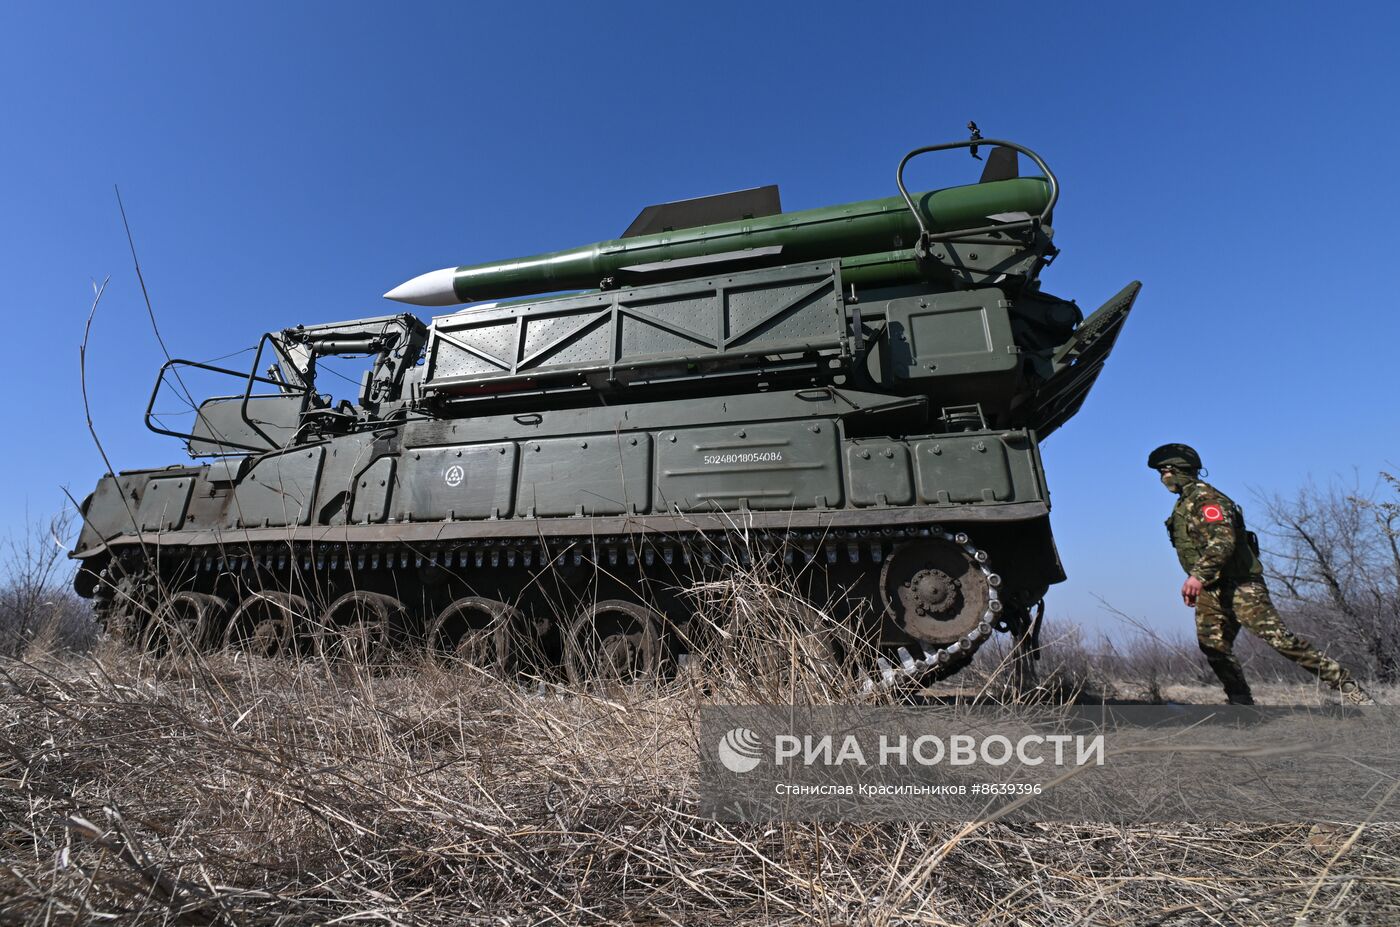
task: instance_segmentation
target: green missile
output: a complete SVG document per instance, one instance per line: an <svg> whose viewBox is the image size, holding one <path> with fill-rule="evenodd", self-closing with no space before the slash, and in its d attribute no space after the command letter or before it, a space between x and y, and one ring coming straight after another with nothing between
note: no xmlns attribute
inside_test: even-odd
<svg viewBox="0 0 1400 927"><path fill-rule="evenodd" d="M698 265L736 263L751 266L775 265L911 249L920 237L920 225L901 196L850 204L744 219L613 240L523 258L437 270L413 278L384 294L387 299L423 306L441 306L567 290L596 288L607 278L656 282L695 274ZM913 198L931 233L986 227L1002 216L1040 216L1052 195L1047 179L1029 176L918 193Z"/></svg>

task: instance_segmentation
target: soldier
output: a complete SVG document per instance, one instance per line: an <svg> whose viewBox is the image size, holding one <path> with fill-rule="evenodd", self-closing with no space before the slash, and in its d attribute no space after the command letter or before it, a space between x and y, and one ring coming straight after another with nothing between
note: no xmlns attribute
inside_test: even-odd
<svg viewBox="0 0 1400 927"><path fill-rule="evenodd" d="M1198 644L1225 689L1229 704L1254 704L1241 666L1231 647L1242 625L1282 654L1342 693L1346 702L1357 705L1377 704L1342 666L1287 629L1269 597L1254 535L1246 530L1241 509L1223 493L1200 479L1201 461L1195 449L1183 444L1166 444L1150 452L1147 467L1158 471L1165 486L1180 497L1166 523L1169 537L1188 576L1180 591L1185 605L1195 608Z"/></svg>

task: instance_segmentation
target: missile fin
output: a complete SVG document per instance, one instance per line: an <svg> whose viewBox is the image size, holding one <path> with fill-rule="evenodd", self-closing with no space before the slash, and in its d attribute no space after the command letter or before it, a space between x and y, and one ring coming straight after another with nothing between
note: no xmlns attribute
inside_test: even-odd
<svg viewBox="0 0 1400 927"><path fill-rule="evenodd" d="M776 215L782 212L778 185L760 187L649 206L642 210L621 237L628 238L743 219Z"/></svg>

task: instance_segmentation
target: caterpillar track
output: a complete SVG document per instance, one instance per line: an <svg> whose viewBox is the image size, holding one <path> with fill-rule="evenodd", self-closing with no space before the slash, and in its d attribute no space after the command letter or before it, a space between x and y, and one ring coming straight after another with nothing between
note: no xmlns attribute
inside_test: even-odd
<svg viewBox="0 0 1400 927"><path fill-rule="evenodd" d="M811 599L810 618L833 623L823 631L851 630L831 652L832 665L858 677L862 692L929 683L958 671L996 630L1029 632L1029 616L1018 603L1007 607L987 551L977 548L967 534L935 526L866 532L776 532L672 538L561 536L553 544L439 543L433 545L272 543L218 548L163 547L154 558L136 546L118 555L99 578L96 606L105 624L149 650L238 648L266 657L298 655L378 663L395 653L422 653L459 660L499 674L567 680L570 684L659 678L685 664L699 627L723 626L724 617L687 598L688 583L736 570L773 569ZM913 639L896 623L905 606L900 597L917 602L925 642ZM524 584L501 582L514 572Z"/></svg>

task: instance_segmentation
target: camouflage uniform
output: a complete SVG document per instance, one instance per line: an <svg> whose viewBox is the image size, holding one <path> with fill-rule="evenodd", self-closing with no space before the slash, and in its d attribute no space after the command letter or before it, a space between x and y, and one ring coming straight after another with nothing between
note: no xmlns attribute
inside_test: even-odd
<svg viewBox="0 0 1400 927"><path fill-rule="evenodd" d="M1355 684L1344 668L1286 628L1269 595L1253 538L1246 530L1241 509L1220 491L1199 479L1184 479L1178 500L1166 525L1183 570L1201 581L1203 588L1196 601L1196 627L1199 646L1223 685L1231 703L1253 704L1250 690L1231 646L1241 627L1247 628L1280 653L1334 688Z"/></svg>

